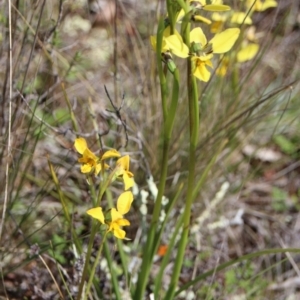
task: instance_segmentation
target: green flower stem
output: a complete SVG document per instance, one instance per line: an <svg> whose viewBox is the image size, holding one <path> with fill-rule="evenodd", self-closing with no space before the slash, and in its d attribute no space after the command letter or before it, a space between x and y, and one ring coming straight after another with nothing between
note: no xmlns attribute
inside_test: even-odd
<svg viewBox="0 0 300 300"><path fill-rule="evenodd" d="M172 2L174 1L171 0L167 0L167 6L168 18L170 23L171 29L171 34L175 33L174 32L176 20L176 15L174 11L174 6Z"/></svg>
<svg viewBox="0 0 300 300"><path fill-rule="evenodd" d="M167 87L165 81L165 77L163 74L163 70L160 53L161 52L162 36L162 19L159 24L157 38L157 57L158 69L161 87L161 91L164 121L163 144L163 152L162 165L159 185L158 188L158 194L155 203L151 224L144 249L141 269L138 278L137 287L133 299L139 300L143 298L144 293L148 279L153 258L154 255L157 250L158 244L155 240L159 219L161 207L161 203L165 188L165 184L167 176L168 159L170 140L174 123L178 101L179 95L179 74L178 69L175 69L173 76L173 86L171 102L168 108L166 103L167 93Z"/></svg>
<svg viewBox="0 0 300 300"><path fill-rule="evenodd" d="M153 249L158 249L158 248L160 244L161 237L168 222L170 214L178 199L181 194L183 188L183 184L182 183L179 187L177 192L173 199L171 200L166 208L165 212L166 214L164 220L156 234L156 237L154 243ZM155 255L156 252L155 251L153 255Z"/></svg>
<svg viewBox="0 0 300 300"><path fill-rule="evenodd" d="M81 297L85 281L89 268L89 264L92 251L93 247L94 238L99 227L99 223L97 220L93 219L92 220L92 227L90 236L89 241L87 252L85 258L85 262L84 267L78 292L77 300L81 300L82 299Z"/></svg>
<svg viewBox="0 0 300 300"><path fill-rule="evenodd" d="M199 115L198 94L196 80L192 73L192 63L191 58L188 58L188 72L187 76L188 86L189 110L190 132L190 139L189 162L189 170L188 180L187 197L184 211L183 216L183 222L182 233L176 258L172 276L170 285L165 297L165 299L174 299L174 297L183 262L186 247L188 240L188 236L190 225L190 221L191 209L194 198L194 187L195 171L196 151L198 143L199 127ZM188 33L189 36L189 30Z"/></svg>
<svg viewBox="0 0 300 300"><path fill-rule="evenodd" d="M102 253L103 246L106 241L107 233L108 233L107 231L104 235L96 257L92 268L91 271L89 279L87 284L86 287L83 299L86 300L88 296L90 290L94 277L96 269L99 263L101 253Z"/></svg>
<svg viewBox="0 0 300 300"><path fill-rule="evenodd" d="M82 249L81 244L78 237L76 232L73 226L72 225L71 217L69 211L67 202L64 194L62 190L61 189L59 181L57 177L54 169L53 166L50 161L49 156L47 158L49 167L52 177L54 183L56 187L59 198L63 208L64 215L71 230L73 240L77 250L80 252L78 253L82 253Z"/></svg>
<svg viewBox="0 0 300 300"><path fill-rule="evenodd" d="M85 262L78 293L77 300L80 300L81 298L82 293L85 281L86 278L88 273L91 254L92 252L94 239L96 234L99 229L100 225L98 221L94 219L92 221L92 227L87 251L85 259ZM95 207L99 206L104 193L112 179L114 172L112 172L104 182L101 186L101 187L98 194L97 201L93 200L93 203L97 202ZM95 195L95 192L94 192L92 187L91 186L92 195Z"/></svg>
<svg viewBox="0 0 300 300"><path fill-rule="evenodd" d="M163 282L163 279L164 271L170 261L171 256L177 237L178 234L182 225L183 219L183 213L176 222L176 224L173 234L172 232L172 237L168 244L168 248L167 251L162 260L158 275L156 277L154 285L155 286L154 293L154 298L156 299L160 299L160 295L159 294L161 286Z"/></svg>
<svg viewBox="0 0 300 300"><path fill-rule="evenodd" d="M108 263L108 265L110 272L112 283L115 299L122 299L122 298L119 287L120 285L118 281L116 272L114 270L113 265L113 261L111 256L111 252L108 245L107 241L105 241L104 246L104 253Z"/></svg>
<svg viewBox="0 0 300 300"><path fill-rule="evenodd" d="M164 25L164 21L162 18L159 22L157 32L157 43L156 56L158 72L159 79L160 83L161 97L163 112L163 117L164 121L166 119L168 114L167 103L167 89L166 76L165 76L167 69L167 67L163 65L162 60L161 53L163 37L163 33L165 28Z"/></svg>
<svg viewBox="0 0 300 300"><path fill-rule="evenodd" d="M117 170L113 170L102 184L100 189L98 195L96 206L100 206L101 200L110 183L111 183L116 171ZM105 178L104 175L103 178Z"/></svg>

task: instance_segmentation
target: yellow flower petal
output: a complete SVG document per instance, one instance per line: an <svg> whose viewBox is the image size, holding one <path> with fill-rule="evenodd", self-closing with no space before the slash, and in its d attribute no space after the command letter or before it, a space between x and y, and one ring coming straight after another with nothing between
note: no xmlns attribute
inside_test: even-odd
<svg viewBox="0 0 300 300"><path fill-rule="evenodd" d="M208 43L212 44L213 52L214 53L224 53L228 51L232 48L238 37L240 32L240 29L236 28L231 28L215 35L214 38Z"/></svg>
<svg viewBox="0 0 300 300"><path fill-rule="evenodd" d="M129 226L130 224L130 222L126 219L119 219L115 221L110 223L108 231L113 231L114 236L118 238L123 239L125 238L126 232L119 227L124 226Z"/></svg>
<svg viewBox="0 0 300 300"><path fill-rule="evenodd" d="M200 43L202 47L206 45L207 44L207 40L205 35L200 27L195 27L190 33L190 42L199 43Z"/></svg>
<svg viewBox="0 0 300 300"><path fill-rule="evenodd" d="M259 49L259 45L257 44L252 43L250 44L249 44L245 47L240 50L237 55L237 61L240 62L244 62L252 59L257 53Z"/></svg>
<svg viewBox="0 0 300 300"><path fill-rule="evenodd" d="M98 220L103 224L104 224L104 215L101 207L96 207L91 209L86 212L88 214L94 218Z"/></svg>
<svg viewBox="0 0 300 300"><path fill-rule="evenodd" d="M277 7L277 2L275 1L265 1L265 2L261 4L260 10L263 11L269 8L276 7Z"/></svg>
<svg viewBox="0 0 300 300"><path fill-rule="evenodd" d="M203 61L198 58L194 58L196 59L193 59L195 63L195 68L193 74L195 77L202 81L207 82L210 78L211 75L209 71L207 70L206 65L211 65L211 62L209 61Z"/></svg>
<svg viewBox="0 0 300 300"><path fill-rule="evenodd" d="M117 150L113 149L106 151L101 158L101 160L104 160L109 158L120 157L121 155Z"/></svg>
<svg viewBox="0 0 300 300"><path fill-rule="evenodd" d="M179 57L184 58L188 57L189 50L187 46L180 40L176 34L172 35L168 36L170 37L165 38L165 41L171 52L175 55Z"/></svg>
<svg viewBox="0 0 300 300"><path fill-rule="evenodd" d="M210 25L212 23L211 20L208 19L202 16L198 15L194 15L193 18L194 21L196 22L200 22Z"/></svg>
<svg viewBox="0 0 300 300"><path fill-rule="evenodd" d="M231 10L230 6L224 5L220 5L212 4L210 5L205 5L203 8L203 10L210 11L217 11L215 12L222 11L227 11Z"/></svg>
<svg viewBox="0 0 300 300"><path fill-rule="evenodd" d="M223 77L226 75L229 63L229 61L228 57L224 57L221 62L219 66L216 71L216 74Z"/></svg>
<svg viewBox="0 0 300 300"><path fill-rule="evenodd" d="M236 12L232 15L231 22L231 23L244 24L251 25L252 23L252 21L250 17L246 14L242 12Z"/></svg>
<svg viewBox="0 0 300 300"><path fill-rule="evenodd" d="M130 160L129 155L126 155L118 159L116 164L122 169L126 171L129 170L129 162Z"/></svg>
<svg viewBox="0 0 300 300"><path fill-rule="evenodd" d="M113 233L115 237L120 239L124 239L126 235L126 232L118 227L116 227L115 229L114 227Z"/></svg>
<svg viewBox="0 0 300 300"><path fill-rule="evenodd" d="M129 220L122 218L124 219L120 219L115 223L118 224L120 226L129 226L130 224Z"/></svg>
<svg viewBox="0 0 300 300"><path fill-rule="evenodd" d="M90 161L94 161L96 163L98 161L98 157L92 152L87 148L86 148L82 155L84 156L77 161L83 162L84 159L86 162Z"/></svg>
<svg viewBox="0 0 300 300"><path fill-rule="evenodd" d="M249 9L251 8L255 11L263 11L269 8L273 7L277 7L277 2L273 0L267 0L263 1L259 0L248 0L247 3Z"/></svg>
<svg viewBox="0 0 300 300"><path fill-rule="evenodd" d="M150 36L150 42L152 47L155 52L156 50L156 36Z"/></svg>
<svg viewBox="0 0 300 300"><path fill-rule="evenodd" d="M178 14L176 20L176 22L181 23L182 20L185 15L185 13L183 9L181 9Z"/></svg>
<svg viewBox="0 0 300 300"><path fill-rule="evenodd" d="M95 169L95 173L97 176L100 172L102 168L100 163L96 165Z"/></svg>
<svg viewBox="0 0 300 300"><path fill-rule="evenodd" d="M131 191L125 191L127 192L123 192L119 197L117 201L117 209L119 213L123 215L127 213L130 209L131 205L133 201L133 195Z"/></svg>
<svg viewBox="0 0 300 300"><path fill-rule="evenodd" d="M124 218L123 217L123 216L119 211L118 212L116 208L112 208L110 212L111 216L111 221L113 224L116 220Z"/></svg>
<svg viewBox="0 0 300 300"><path fill-rule="evenodd" d="M222 23L226 21L227 19L227 15L225 14L221 14L216 12L212 14L211 17L213 21L222 22Z"/></svg>
<svg viewBox="0 0 300 300"><path fill-rule="evenodd" d="M123 174L124 188L126 192L129 188L130 188L134 186L134 182L133 178L130 178L133 176L129 176L133 174L130 172L126 172Z"/></svg>
<svg viewBox="0 0 300 300"><path fill-rule="evenodd" d="M92 166L89 164L83 164L81 167L81 172L84 173L90 173L92 170Z"/></svg>
<svg viewBox="0 0 300 300"><path fill-rule="evenodd" d="M74 146L78 153L83 154L84 151L88 148L87 145L86 140L83 138L77 138L74 143Z"/></svg>

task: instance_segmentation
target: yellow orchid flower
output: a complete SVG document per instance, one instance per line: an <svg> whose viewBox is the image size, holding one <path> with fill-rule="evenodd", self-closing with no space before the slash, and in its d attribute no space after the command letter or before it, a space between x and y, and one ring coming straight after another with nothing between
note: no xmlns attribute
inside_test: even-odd
<svg viewBox="0 0 300 300"><path fill-rule="evenodd" d="M252 20L251 20L250 16L243 12L236 12L232 15L231 19L231 23L244 24L250 25L252 24Z"/></svg>
<svg viewBox="0 0 300 300"><path fill-rule="evenodd" d="M206 82L210 79L210 73L207 69L206 66L213 67L212 62L209 60L204 60L199 57L192 57L192 60L194 64L194 68L193 75L200 80Z"/></svg>
<svg viewBox="0 0 300 300"><path fill-rule="evenodd" d="M277 1L273 0L263 0L265 1L259 0L247 0L247 5L248 9L251 9L251 7L253 11L257 11L259 12L267 10L268 8L277 7Z"/></svg>
<svg viewBox="0 0 300 300"><path fill-rule="evenodd" d="M108 223L109 226L108 231L112 231L115 237L119 238L120 239L124 239L126 234L126 233L123 229L119 228L125 226L130 226L130 222L127 219L123 218L123 214L124 216L130 209L133 199L133 195L131 191L126 191L120 195L117 201L117 209L112 207L111 212L111 219Z"/></svg>
<svg viewBox="0 0 300 300"><path fill-rule="evenodd" d="M189 13L193 21L195 21L205 23L209 25L212 23L211 20L199 15L199 11L203 10L207 11L218 12L228 11L232 8L226 5L223 5L222 1L217 1L213 2L210 4L206 4L206 0L191 0L189 1L190 7L191 9ZM183 9L181 9L176 19L176 22L181 22L185 15L185 13Z"/></svg>
<svg viewBox="0 0 300 300"><path fill-rule="evenodd" d="M197 9L202 9L208 11L227 11L231 9L230 6L224 5L223 6L222 1L216 1L211 4L206 4L206 1L204 0L190 0L190 5L196 8Z"/></svg>
<svg viewBox="0 0 300 300"><path fill-rule="evenodd" d="M190 40L193 45L194 50L196 54L192 59L194 65L193 74L200 80L207 82L210 78L210 73L207 69L206 66L212 67L212 63L211 60L214 54L220 54L228 52L232 47L236 41L239 35L240 31L238 28L231 28L217 34L208 42L201 28L199 27L192 30L190 34Z"/></svg>
<svg viewBox="0 0 300 300"><path fill-rule="evenodd" d="M252 26L247 29L247 30L245 35L247 39L244 39L240 49L237 54L237 61L242 63L250 60L255 57L259 50L258 38L259 36L260 35L255 32L255 28L256 27Z"/></svg>
<svg viewBox="0 0 300 300"><path fill-rule="evenodd" d="M102 166L101 162L106 159L110 158L119 157L121 156L119 152L113 149L111 150L106 151L101 158L98 157L88 148L87 143L85 139L80 137L80 138L75 139L74 146L78 153L82 155L82 157L78 159L78 162L82 163L81 170L82 173L89 173L94 172L97 176L101 170ZM104 167L108 169L109 166L105 164Z"/></svg>
<svg viewBox="0 0 300 300"><path fill-rule="evenodd" d="M243 47L242 48L237 54L237 61L240 62L245 62L251 60L257 53L259 49L259 45L254 43L249 43L249 44Z"/></svg>
<svg viewBox="0 0 300 300"><path fill-rule="evenodd" d="M118 159L118 160L116 163L115 179L117 177L122 177L124 182L124 189L127 190L133 186L134 185L134 181L132 177L135 176L129 170L129 162L130 160L129 155L127 155Z"/></svg>
<svg viewBox="0 0 300 300"><path fill-rule="evenodd" d="M210 28L212 33L216 33L220 32L223 28L224 25L228 18L228 14L226 13L222 13L214 12L211 16L212 21L211 28Z"/></svg>
<svg viewBox="0 0 300 300"><path fill-rule="evenodd" d="M258 52L259 50L259 45L257 40L259 35L255 33L255 28L256 27L252 26L246 30L245 38L244 38L242 44L241 42L240 48L237 52L236 58L236 62L241 63L243 63L252 59L253 59ZM226 75L228 66L229 66L229 61L228 57L224 57L221 63L216 71L216 74L222 77Z"/></svg>
<svg viewBox="0 0 300 300"><path fill-rule="evenodd" d="M113 207L110 211L110 216L109 220L105 220L105 217L101 207L97 207L95 208L89 209L86 213L95 219L99 220L101 224L108 224L107 232L112 231L115 237L121 239L125 239L126 233L121 227L130 225L129 221L123 217L130 209L133 201L133 195L131 191L127 191L122 193L119 197L117 201L117 209Z"/></svg>

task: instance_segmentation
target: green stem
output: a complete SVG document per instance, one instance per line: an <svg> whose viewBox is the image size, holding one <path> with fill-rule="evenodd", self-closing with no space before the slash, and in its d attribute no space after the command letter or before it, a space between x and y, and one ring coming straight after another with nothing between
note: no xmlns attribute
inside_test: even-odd
<svg viewBox="0 0 300 300"><path fill-rule="evenodd" d="M99 222L93 218L92 223L92 227L87 251L85 259L85 262L78 293L77 300L80 300L81 298L82 293L85 281L86 278L88 273L91 254L92 252L94 240L96 234L99 229ZM96 207L99 206L104 193L108 186L111 181L111 180L114 173L113 171L109 176L104 182L101 186L101 187L98 194L97 200L96 202L93 198L93 203L97 202L96 203ZM91 188L92 194L95 198L95 191Z"/></svg>
<svg viewBox="0 0 300 300"><path fill-rule="evenodd" d="M159 293L160 291L161 286L163 283L163 278L165 269L169 263L172 256L172 253L182 224L183 219L183 215L182 214L176 222L176 225L173 233L168 245L167 253L164 256L160 265L160 269L158 274L154 282L154 298L156 299L160 299Z"/></svg>
<svg viewBox="0 0 300 300"><path fill-rule="evenodd" d="M196 150L198 142L199 126L199 114L198 97L196 81L192 73L192 63L190 58L188 58L188 72L187 76L188 84L189 111L190 131L190 144L189 157L188 180L187 197L184 211L183 216L183 225L181 238L179 244L178 252L176 258L173 273L169 287L169 288L166 294L165 299L174 299L174 297L183 262L186 247L188 240L188 236L189 232L190 224L191 209L194 197L193 196L194 186L195 172Z"/></svg>
<svg viewBox="0 0 300 300"><path fill-rule="evenodd" d="M103 248L103 244L105 243L107 235L108 232L106 232L104 236L99 249L93 265L88 282L86 288L83 299L86 300L88 296L93 280L95 273L97 265L98 266L100 258L101 253Z"/></svg>
<svg viewBox="0 0 300 300"><path fill-rule="evenodd" d="M149 275L152 263L153 257L157 250L159 243L155 242L157 230L161 208L161 204L162 198L164 194L165 186L167 175L169 152L170 140L173 128L176 112L179 96L179 73L177 68L173 74L173 86L171 102L168 108L168 113L163 115L165 117L164 121L163 144L163 150L162 165L159 185L158 188L158 194L156 199L151 223L149 231L147 235L147 239L143 254L141 270L139 274L137 286L133 299L139 300L143 298L144 293ZM164 90L162 89L162 98L165 99L167 95L163 94Z"/></svg>
<svg viewBox="0 0 300 300"><path fill-rule="evenodd" d="M113 262L111 257L111 253L107 242L105 242L104 245L104 251L106 259L107 259L108 265L110 272L112 283L113 286L115 299L122 299L120 292L119 285L116 273L113 268Z"/></svg>
<svg viewBox="0 0 300 300"><path fill-rule="evenodd" d="M86 279L89 267L89 263L92 251L94 239L94 238L96 234L98 226L99 228L99 223L97 220L93 219L92 222L92 228L88 246L87 252L86 254L84 267L78 292L77 300L81 300L82 299L81 297L85 281L85 279Z"/></svg>

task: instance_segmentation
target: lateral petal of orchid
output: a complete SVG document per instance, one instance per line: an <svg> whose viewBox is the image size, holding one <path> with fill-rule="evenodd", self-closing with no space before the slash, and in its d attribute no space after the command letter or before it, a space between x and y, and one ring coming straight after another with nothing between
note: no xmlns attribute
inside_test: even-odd
<svg viewBox="0 0 300 300"><path fill-rule="evenodd" d="M124 172L123 176L124 186L124 190L126 191L130 188L134 186L134 182L133 178L130 178L133 176L129 176L133 174L130 172Z"/></svg>
<svg viewBox="0 0 300 300"><path fill-rule="evenodd" d="M156 51L156 36L150 36L150 43L154 51Z"/></svg>
<svg viewBox="0 0 300 300"><path fill-rule="evenodd" d="M225 22L227 20L228 16L226 14L222 14L215 12L211 15L211 18L212 20L217 22L217 21L221 22Z"/></svg>
<svg viewBox="0 0 300 300"><path fill-rule="evenodd" d="M206 62L205 60L205 64L210 67L213 68L213 65L211 60L207 60Z"/></svg>
<svg viewBox="0 0 300 300"><path fill-rule="evenodd" d="M163 33L163 37L166 38L170 36L171 34L171 27L169 26L167 26L164 31Z"/></svg>
<svg viewBox="0 0 300 300"><path fill-rule="evenodd" d="M156 50L157 44L156 40L156 36L150 36L150 42L152 47L155 52ZM160 51L165 52L169 50L169 49L164 40L163 39L162 46L162 50Z"/></svg>
<svg viewBox="0 0 300 300"><path fill-rule="evenodd" d="M133 201L133 195L131 191L126 191L128 192L123 192L119 197L117 201L117 208L118 212L124 215L130 210L131 205Z"/></svg>
<svg viewBox="0 0 300 300"><path fill-rule="evenodd" d="M229 61L228 57L224 57L221 62L219 66L216 71L216 74L222 77L224 77L226 75L229 63Z"/></svg>
<svg viewBox="0 0 300 300"><path fill-rule="evenodd" d="M115 237L120 239L124 239L126 235L126 232L120 228L116 226L116 227L113 228L113 233Z"/></svg>
<svg viewBox="0 0 300 300"><path fill-rule="evenodd" d="M209 61L211 63L210 59L211 60L213 58L213 54L209 54L205 55L201 55L198 57L202 60L200 61L208 62ZM208 65L210 65L209 63L205 63Z"/></svg>
<svg viewBox="0 0 300 300"><path fill-rule="evenodd" d="M210 78L211 74L210 73L206 68L206 62L201 60L197 58L195 60L195 68L193 74L195 77L202 81L207 82Z"/></svg>
<svg viewBox="0 0 300 300"><path fill-rule="evenodd" d="M177 16L176 21L176 23L181 23L181 22L185 15L185 13L183 9L181 9Z"/></svg>
<svg viewBox="0 0 300 300"><path fill-rule="evenodd" d="M165 38L167 38L172 35L176 35L181 42L183 42L183 40L179 32L175 29L173 34L171 34L171 27L169 26L168 25L164 31L163 36Z"/></svg>
<svg viewBox="0 0 300 300"><path fill-rule="evenodd" d="M231 23L244 24L251 25L252 23L252 21L250 17L246 14L242 12L235 12L232 16L230 23L231 21Z"/></svg>
<svg viewBox="0 0 300 300"><path fill-rule="evenodd" d="M195 22L199 22L204 23L209 25L213 22L212 21L204 17L199 15L195 15L193 18L193 19Z"/></svg>
<svg viewBox="0 0 300 300"><path fill-rule="evenodd" d="M74 146L77 152L81 154L83 154L83 153L88 147L85 139L83 138L77 138L74 143Z"/></svg>
<svg viewBox="0 0 300 300"><path fill-rule="evenodd" d="M103 224L105 224L104 219L104 215L101 207L97 207L95 208L89 209L89 210L85 212L94 218L98 220Z"/></svg>
<svg viewBox="0 0 300 300"><path fill-rule="evenodd" d="M231 28L215 35L209 43L212 43L213 53L220 53L218 54L224 53L228 51L232 48L238 37L240 32L240 29L236 28Z"/></svg>
<svg viewBox="0 0 300 300"><path fill-rule="evenodd" d="M276 7L277 7L277 2L275 1L270 0L272 1L266 1L263 3L262 3L261 7L261 11L263 11L269 8Z"/></svg>
<svg viewBox="0 0 300 300"><path fill-rule="evenodd" d="M260 0L256 0L255 3L254 2L254 0L248 0L247 3L248 7L250 8L252 7L254 11L263 11L269 8L276 7L278 5L276 1L272 0L266 0L263 2ZM253 4L254 3L254 7Z"/></svg>
<svg viewBox="0 0 300 300"><path fill-rule="evenodd" d="M252 43L248 45L240 50L237 55L237 61L239 62L243 62L251 60L257 53L259 49L259 45L257 44Z"/></svg>
<svg viewBox="0 0 300 300"><path fill-rule="evenodd" d="M110 166L109 165L105 163L104 166L105 171L106 170L110 168Z"/></svg>
<svg viewBox="0 0 300 300"><path fill-rule="evenodd" d="M81 167L81 172L84 173L90 173L92 170L92 166L89 164L83 164Z"/></svg>
<svg viewBox="0 0 300 300"><path fill-rule="evenodd" d="M100 172L102 168L101 163L100 163L96 165L95 169L95 173L97 176Z"/></svg>
<svg viewBox="0 0 300 300"><path fill-rule="evenodd" d="M121 155L118 151L114 149L109 149L111 150L106 151L101 158L101 160L104 160L109 158L120 157Z"/></svg>
<svg viewBox="0 0 300 300"><path fill-rule="evenodd" d="M184 58L188 57L189 50L187 46L180 40L176 34L172 34L174 35L171 35L167 38L165 38L165 41L171 51L175 55L179 57Z"/></svg>
<svg viewBox="0 0 300 300"><path fill-rule="evenodd" d="M129 220L125 219L119 219L116 223L120 226L129 226L130 224Z"/></svg>
<svg viewBox="0 0 300 300"><path fill-rule="evenodd" d="M223 11L227 11L231 10L230 6L224 5L220 5L212 4L210 5L205 5L203 8L203 10L210 11L216 11L214 12Z"/></svg>
<svg viewBox="0 0 300 300"><path fill-rule="evenodd" d="M190 33L190 42L199 43L200 43L202 47L206 45L207 44L207 40L205 35L200 27L195 27Z"/></svg>

